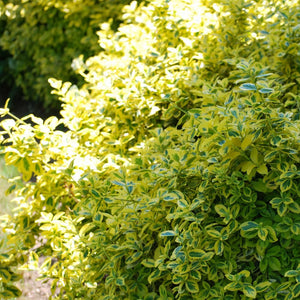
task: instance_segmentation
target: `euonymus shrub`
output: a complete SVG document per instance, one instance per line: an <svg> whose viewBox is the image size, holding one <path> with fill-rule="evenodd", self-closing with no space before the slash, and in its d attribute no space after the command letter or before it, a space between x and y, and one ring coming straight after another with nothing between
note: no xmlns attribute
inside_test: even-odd
<svg viewBox="0 0 300 300"><path fill-rule="evenodd" d="M32 115L18 120L4 107L0 114L11 117L1 122L3 150L7 163L17 167L25 183L21 189L12 182L9 192L16 191L18 208L13 216L3 217L3 229L10 239L7 251L1 254L1 298L19 294L12 282L17 279L14 271L17 266L32 269L37 268L40 256L48 257L40 267L41 278L46 281L52 278L53 299L195 299L200 300L281 299L300 299L300 258L299 153L300 137L299 108L299 15L295 1L278 1L273 2L236 0L202 1L173 0L169 1L153 1L147 6L136 7L135 1L124 10L123 23L115 34L108 23L103 24L99 33L100 46L106 50L86 61L76 60L77 71L86 82L82 88L52 78L50 82L62 101L61 119L52 117L44 121ZM68 129L64 132L59 130L61 124Z"/></svg>
<svg viewBox="0 0 300 300"><path fill-rule="evenodd" d="M48 83L48 77L56 77L66 81L81 83L80 77L77 77L72 68L72 60L81 55L86 58L97 53L100 49L96 33L99 28L99 24L113 18L114 30L121 21L122 7L131 1L111 0L81 0L77 1L69 0L65 1L41 0L5 0L0 2L0 21L2 26L1 30L0 46L12 56L8 58L10 75L14 78L17 85L22 88L25 98L31 101L38 101L46 108L58 106L59 102L51 93L51 88ZM0 82L4 84L8 80L4 78Z"/></svg>

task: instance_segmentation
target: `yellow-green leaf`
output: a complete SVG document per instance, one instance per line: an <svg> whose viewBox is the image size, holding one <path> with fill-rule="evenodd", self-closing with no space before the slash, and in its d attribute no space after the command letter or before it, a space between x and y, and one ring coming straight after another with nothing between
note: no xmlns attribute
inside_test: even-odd
<svg viewBox="0 0 300 300"><path fill-rule="evenodd" d="M116 280L116 285L121 286L125 286L125 279L122 277L118 277Z"/></svg>
<svg viewBox="0 0 300 300"><path fill-rule="evenodd" d="M252 286L248 284L246 284L245 286L244 284L243 291L243 292L247 297L255 299L256 297L256 289Z"/></svg>
<svg viewBox="0 0 300 300"><path fill-rule="evenodd" d="M148 278L148 282L151 284L152 283L160 278L161 272L159 269L154 270L151 274L150 274Z"/></svg>
<svg viewBox="0 0 300 300"><path fill-rule="evenodd" d="M0 276L1 280L0 281L7 283L9 283L10 279L11 279L11 275L9 271L5 269L0 269Z"/></svg>
<svg viewBox="0 0 300 300"><path fill-rule="evenodd" d="M242 150L246 150L247 147L252 144L253 141L255 136L254 134L250 134L248 135L244 138L242 143L241 144L241 148Z"/></svg>
<svg viewBox="0 0 300 300"><path fill-rule="evenodd" d="M249 161L245 161L247 162L243 162L241 165L241 168L242 172L247 172L248 176L256 166L253 162Z"/></svg>
<svg viewBox="0 0 300 300"><path fill-rule="evenodd" d="M258 237L262 240L265 241L267 239L268 231L267 229L263 228L259 228L258 232L256 233L258 233Z"/></svg>
<svg viewBox="0 0 300 300"><path fill-rule="evenodd" d="M88 223L84 225L83 226L80 230L79 232L79 236L82 237L89 231L93 229L95 226L96 225L92 223Z"/></svg>
<svg viewBox="0 0 300 300"><path fill-rule="evenodd" d="M294 298L296 298L300 296L300 282L299 282L293 286L292 290L292 294Z"/></svg>
<svg viewBox="0 0 300 300"><path fill-rule="evenodd" d="M268 169L266 165L267 164L262 164L257 168L257 172L262 175L264 175L268 174Z"/></svg>
<svg viewBox="0 0 300 300"><path fill-rule="evenodd" d="M187 291L191 293L198 293L199 291L199 287L197 282L193 280L188 280L185 284Z"/></svg>
<svg viewBox="0 0 300 300"><path fill-rule="evenodd" d="M223 253L224 249L224 244L223 242L219 240L220 241L216 241L214 245L214 250L216 254L217 255L221 255Z"/></svg>
<svg viewBox="0 0 300 300"><path fill-rule="evenodd" d="M246 222L245 221L242 225L241 223L241 229L244 231L256 231L259 227L259 226L256 222L250 221Z"/></svg>
<svg viewBox="0 0 300 300"><path fill-rule="evenodd" d="M280 188L282 192L284 192L290 189L292 186L293 181L290 179L286 179L280 184Z"/></svg>
<svg viewBox="0 0 300 300"><path fill-rule="evenodd" d="M155 265L155 261L156 260L152 259L148 258L150 259L145 259L140 263L143 265L147 268L153 268Z"/></svg>
<svg viewBox="0 0 300 300"><path fill-rule="evenodd" d="M258 163L258 153L257 149L253 147L250 154L250 157L253 163L257 165Z"/></svg>
<svg viewBox="0 0 300 300"><path fill-rule="evenodd" d="M272 284L271 282L267 281L263 282L262 282L258 284L257 284L255 288L257 293L262 292L268 289Z"/></svg>

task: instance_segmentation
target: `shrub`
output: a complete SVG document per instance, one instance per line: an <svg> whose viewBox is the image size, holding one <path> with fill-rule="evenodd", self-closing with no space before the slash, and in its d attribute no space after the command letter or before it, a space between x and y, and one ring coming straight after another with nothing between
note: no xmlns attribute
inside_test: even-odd
<svg viewBox="0 0 300 300"><path fill-rule="evenodd" d="M81 88L52 78L50 82L62 102L61 119L51 117L44 121L33 116L16 120L5 107L0 112L11 117L1 123L7 138L3 140L6 161L19 169L25 183L23 188L9 187L17 192L19 208L14 217L4 219L4 230L9 233L11 249L2 255L2 297L13 294L13 265L36 269L40 255L48 257L40 268L42 280L53 279L52 291L58 293L57 299L250 299L298 299L300 294L299 144L300 138L299 107L299 30L296 3L276 0L271 7L264 1L196 1L172 0L159 1L137 8L135 1L124 10L124 22L116 33L105 23L98 34L103 52L85 61L78 59L74 63L78 72L86 82ZM65 133L58 128L62 125L66 127Z"/></svg>
<svg viewBox="0 0 300 300"><path fill-rule="evenodd" d="M15 80L16 85L22 88L25 98L31 101L38 101L46 108L58 107L59 102L51 93L51 88L48 83L48 77L56 77L66 81L72 81L78 84L82 81L71 68L72 60L76 57L82 55L86 58L100 51L96 32L99 28L99 24L111 18L114 20L114 28L118 26L123 5L131 1L110 0L106 1L101 0L59 1L38 0L30 1L11 0L0 2L0 21L3 26L1 30L0 46L12 55L8 57L10 74ZM2 82L8 82L4 77Z"/></svg>

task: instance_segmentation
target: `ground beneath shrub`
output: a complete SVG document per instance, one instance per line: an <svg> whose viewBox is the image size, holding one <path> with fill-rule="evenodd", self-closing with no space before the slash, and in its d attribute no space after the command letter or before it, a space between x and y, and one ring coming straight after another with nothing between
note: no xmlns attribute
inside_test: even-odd
<svg viewBox="0 0 300 300"><path fill-rule="evenodd" d="M17 299L20 300L48 300L51 295L51 281L44 283L40 280L38 280L39 276L39 272L37 271L23 271L23 279L18 283L18 287L22 292L22 296ZM40 265L44 262L45 258L46 257L40 257L39 260L39 265Z"/></svg>
<svg viewBox="0 0 300 300"><path fill-rule="evenodd" d="M22 295L18 300L48 300L51 295L50 289L51 287L51 283L41 283L43 282L36 280L39 276L38 272L36 271L27 271L23 273L23 280L19 282L18 287L22 290L23 294Z"/></svg>

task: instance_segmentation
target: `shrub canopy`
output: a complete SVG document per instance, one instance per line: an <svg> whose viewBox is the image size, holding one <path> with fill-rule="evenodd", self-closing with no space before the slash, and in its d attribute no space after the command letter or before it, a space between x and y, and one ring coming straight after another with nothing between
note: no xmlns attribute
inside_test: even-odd
<svg viewBox="0 0 300 300"><path fill-rule="evenodd" d="M11 247L1 256L3 296L14 292L12 266L23 264L29 268L37 267L38 256L48 257L39 270L43 279L53 279L52 291L58 290L57 299L198 299L208 300L225 299L298 299L300 294L300 255L299 156L300 134L299 111L299 12L295 2L278 0L273 2L240 0L198 1L179 0L161 1L156 0L147 5L137 6L135 1L124 9L123 22L116 33L111 28L111 23L104 23L98 33L100 44L104 51L85 61L79 58L72 65L86 82L81 88L53 78L49 81L62 102L61 119L52 117L44 121L31 115L22 119L8 119L0 123L8 137L3 139L6 162L18 167L25 183L22 189L13 184L9 190L16 191L19 208L14 215L3 220ZM0 113L11 115L5 107Z"/></svg>
<svg viewBox="0 0 300 300"><path fill-rule="evenodd" d="M50 94L51 88L48 83L48 77L55 77L67 81L71 81L77 84L82 84L81 77L77 76L71 67L73 59L81 55L87 58L98 53L100 49L96 32L99 28L99 24L112 18L114 30L121 21L122 7L131 2L127 0L81 0L77 1L69 0L65 1L41 0L7 0L0 2L0 20L1 24L0 35L0 46L9 53L8 62L10 76L14 78L16 85L21 87L26 99L32 101L39 101L44 108L48 109L59 106L57 98ZM3 75L0 68L0 73L3 78L0 82L7 83L7 65L3 63Z"/></svg>

